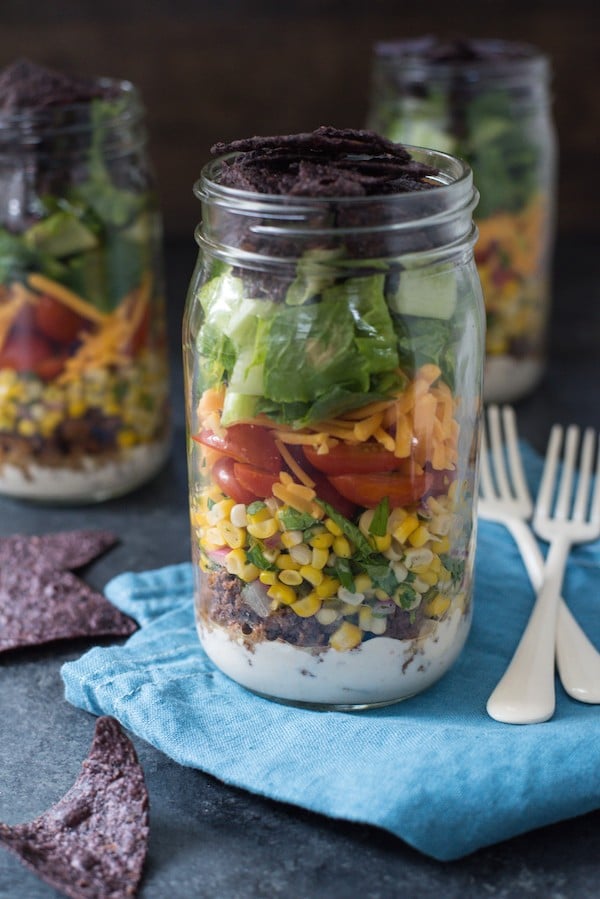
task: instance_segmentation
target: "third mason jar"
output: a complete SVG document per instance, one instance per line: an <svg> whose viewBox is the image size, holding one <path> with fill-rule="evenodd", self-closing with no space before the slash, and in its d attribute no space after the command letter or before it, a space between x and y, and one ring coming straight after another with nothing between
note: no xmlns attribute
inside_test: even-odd
<svg viewBox="0 0 600 899"><path fill-rule="evenodd" d="M519 399L537 386L545 370L547 329L551 300L551 270L554 227L556 138L550 107L550 66L546 55L530 45L496 40L458 40L446 42L431 37L378 43L374 52L373 85L368 123L392 139L439 149L465 158L473 168L475 184L481 195L475 218L480 234L475 250L487 311L487 358L484 393L487 401L508 402Z"/></svg>
<svg viewBox="0 0 600 899"><path fill-rule="evenodd" d="M445 153L396 145L369 132L323 128L309 134L253 139L217 146L194 189L203 209L196 235L200 253L189 291L183 333L187 412L190 509L197 625L204 650L221 671L251 691L272 699L315 708L365 708L391 703L419 693L448 671L465 642L471 621L478 442L483 356L484 313L480 285L473 257L475 192L469 166Z"/></svg>

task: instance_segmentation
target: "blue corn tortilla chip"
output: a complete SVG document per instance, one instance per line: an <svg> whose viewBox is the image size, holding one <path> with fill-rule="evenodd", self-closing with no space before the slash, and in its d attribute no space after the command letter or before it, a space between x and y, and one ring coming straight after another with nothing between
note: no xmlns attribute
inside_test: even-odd
<svg viewBox="0 0 600 899"><path fill-rule="evenodd" d="M98 718L90 752L74 784L58 802L30 823L11 825L0 823L0 842L40 878L70 899L127 899L136 895L146 857L149 828L149 801L143 773L132 743L115 718L105 716Z"/></svg>
<svg viewBox="0 0 600 899"><path fill-rule="evenodd" d="M14 535L0 539L0 652L67 639L103 636L127 636L137 628L136 623L117 609L101 594L91 588L73 573L115 544L118 539L110 532L95 530L81 530L36 536Z"/></svg>

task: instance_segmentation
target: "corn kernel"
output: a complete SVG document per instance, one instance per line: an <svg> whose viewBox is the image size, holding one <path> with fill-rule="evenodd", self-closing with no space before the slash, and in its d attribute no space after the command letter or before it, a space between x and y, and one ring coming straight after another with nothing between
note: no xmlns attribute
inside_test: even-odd
<svg viewBox="0 0 600 899"><path fill-rule="evenodd" d="M326 518L323 523L327 529L334 537L338 537L342 536L343 532L337 523L330 518Z"/></svg>
<svg viewBox="0 0 600 899"><path fill-rule="evenodd" d="M387 533L381 536L377 535L371 535L371 539L376 549L380 552L384 552L391 547L392 537L391 533Z"/></svg>
<svg viewBox="0 0 600 899"><path fill-rule="evenodd" d="M310 617L316 614L321 609L321 600L314 591L313 591L306 596L292 604L293 611L300 617Z"/></svg>
<svg viewBox="0 0 600 899"><path fill-rule="evenodd" d="M350 614L356 611L356 607L360 606L364 599L364 594L356 591L352 591L341 585L337 594L341 601L352 610Z"/></svg>
<svg viewBox="0 0 600 899"><path fill-rule="evenodd" d="M369 630L375 635L378 636L384 635L387 628L387 619L384 617L372 616Z"/></svg>
<svg viewBox="0 0 600 899"><path fill-rule="evenodd" d="M247 525L247 517L246 506L242 503L237 503L231 508L230 515L230 519L233 525L237 527L242 528Z"/></svg>
<svg viewBox="0 0 600 899"><path fill-rule="evenodd" d="M329 643L332 648L340 652L347 651L359 645L362 639L362 633L359 627L345 620L336 631L330 636Z"/></svg>
<svg viewBox="0 0 600 899"><path fill-rule="evenodd" d="M339 611L332 607L323 607L316 613L316 620L322 625L326 626L332 624L339 616Z"/></svg>
<svg viewBox="0 0 600 899"><path fill-rule="evenodd" d="M130 448L137 443L137 436L135 432L131 429L123 429L118 433L117 437L117 441L120 448L125 449Z"/></svg>
<svg viewBox="0 0 600 899"><path fill-rule="evenodd" d="M371 625L373 618L371 609L368 605L364 605L359 608L359 612L358 621L359 627L364 631L368 631L371 629Z"/></svg>
<svg viewBox="0 0 600 899"><path fill-rule="evenodd" d="M327 532L322 532L314 535L309 541L310 546L316 549L329 549L333 545L334 539L334 534Z"/></svg>
<svg viewBox="0 0 600 899"><path fill-rule="evenodd" d="M418 569L423 570L431 565L433 558L433 554L431 550L426 547L418 548L414 547L406 550L404 563L409 570Z"/></svg>
<svg viewBox="0 0 600 899"><path fill-rule="evenodd" d="M207 514L207 518L210 524L216 524L221 521L230 517L231 511L235 504L234 500L230 498L226 498L214 503L214 504Z"/></svg>
<svg viewBox="0 0 600 899"><path fill-rule="evenodd" d="M270 571L262 570L259 575L259 579L262 583L266 585L271 586L277 582L278 575L275 571Z"/></svg>
<svg viewBox="0 0 600 899"><path fill-rule="evenodd" d="M334 554L340 558L350 558L352 554L350 543L346 537L342 535L335 538L332 547Z"/></svg>
<svg viewBox="0 0 600 899"><path fill-rule="evenodd" d="M303 536L302 531L296 530L292 530L288 531L284 531L281 536L281 542L285 548L289 549L294 546L300 545L303 541Z"/></svg>
<svg viewBox="0 0 600 899"><path fill-rule="evenodd" d="M361 573L356 576L354 580L356 591L364 593L372 587L372 580L370 576L365 573Z"/></svg>
<svg viewBox="0 0 600 899"><path fill-rule="evenodd" d="M17 430L19 434L26 437L33 436L36 431L35 423L29 419L23 419L18 422Z"/></svg>
<svg viewBox="0 0 600 899"><path fill-rule="evenodd" d="M327 548L314 548L313 546L312 553L311 564L313 568L320 570L326 566L328 560L329 554Z"/></svg>
<svg viewBox="0 0 600 899"><path fill-rule="evenodd" d="M369 528L370 528L374 514L374 509L369 509L361 514L358 524L360 530L367 539L371 536Z"/></svg>
<svg viewBox="0 0 600 899"><path fill-rule="evenodd" d="M247 558L243 549L239 548L231 550L224 559L225 567L230 574L234 575L247 582L257 579L260 573L259 569L254 565L247 562Z"/></svg>
<svg viewBox="0 0 600 899"><path fill-rule="evenodd" d="M419 580L423 581L430 586L435 585L438 581L438 574L430 568L423 571L419 572Z"/></svg>
<svg viewBox="0 0 600 899"><path fill-rule="evenodd" d="M326 575L323 579L320 584L316 586L315 590L318 596L324 599L335 596L340 586L340 581L336 578Z"/></svg>
<svg viewBox="0 0 600 899"><path fill-rule="evenodd" d="M312 551L310 547L303 543L290 548L289 555L300 565L306 565L311 563L312 559Z"/></svg>
<svg viewBox="0 0 600 899"><path fill-rule="evenodd" d="M324 576L322 571L310 565L302 565L300 569L300 573L302 577L314 586L318 586L322 581Z"/></svg>
<svg viewBox="0 0 600 899"><path fill-rule="evenodd" d="M85 414L86 410L86 403L82 400L73 400L69 402L68 411L69 416L73 418L77 418L81 417ZM117 409L117 414L119 413L120 409Z"/></svg>
<svg viewBox="0 0 600 899"><path fill-rule="evenodd" d="M222 547L226 545L220 531L216 527L206 528L203 534L203 543L215 548Z"/></svg>
<svg viewBox="0 0 600 899"><path fill-rule="evenodd" d="M246 533L245 529L237 527L228 520L223 520L217 525L217 529L221 535L224 543L234 549L236 549L244 546L246 538Z"/></svg>
<svg viewBox="0 0 600 899"><path fill-rule="evenodd" d="M271 512L266 505L261 507L256 511L249 514L247 510L248 521L252 523L259 523L272 518Z"/></svg>
<svg viewBox="0 0 600 899"><path fill-rule="evenodd" d="M283 569L278 576L280 581L284 584L291 586L298 586L303 582L303 578L300 572L292 569Z"/></svg>
<svg viewBox="0 0 600 899"><path fill-rule="evenodd" d="M268 588L267 595L271 598L286 605L292 605L297 599L296 593L291 586L279 582Z"/></svg>
<svg viewBox="0 0 600 899"><path fill-rule="evenodd" d="M435 553L440 554L444 554L448 552L450 548L450 540L448 536L443 536L440 540L436 540L431 543L430 547Z"/></svg>
<svg viewBox="0 0 600 899"><path fill-rule="evenodd" d="M280 569L300 570L300 564L293 559L289 554L285 553L280 553L277 557L275 561L276 566Z"/></svg>
<svg viewBox="0 0 600 899"><path fill-rule="evenodd" d="M424 610L425 616L439 618L447 611L451 604L451 599L443 594L439 593L426 603Z"/></svg>
<svg viewBox="0 0 600 899"><path fill-rule="evenodd" d="M254 516L248 516L247 532L257 539L267 539L275 535L278 531L278 525L276 520L269 516L269 518L258 521L254 521Z"/></svg>
<svg viewBox="0 0 600 899"><path fill-rule="evenodd" d="M419 526L419 521L415 515L408 515L400 525L394 530L393 537L401 543L405 543L409 537Z"/></svg>
<svg viewBox="0 0 600 899"><path fill-rule="evenodd" d="M411 545L417 548L424 546L431 537L427 529L423 525L419 525L409 536L408 540Z"/></svg>

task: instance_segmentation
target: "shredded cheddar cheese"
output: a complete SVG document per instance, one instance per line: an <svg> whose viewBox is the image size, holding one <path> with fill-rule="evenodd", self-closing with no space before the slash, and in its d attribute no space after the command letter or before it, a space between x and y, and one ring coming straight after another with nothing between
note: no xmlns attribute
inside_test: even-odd
<svg viewBox="0 0 600 899"><path fill-rule="evenodd" d="M105 321L106 316L78 295L61 284L39 273L33 273L28 276L28 283L35 291L45 294L62 303L76 313L86 319L99 324Z"/></svg>
<svg viewBox="0 0 600 899"><path fill-rule="evenodd" d="M147 276L140 286L129 294L119 305L114 312L103 318L101 326L93 332L83 335L81 345L75 353L67 361L64 370L59 379L59 383L67 383L79 379L83 372L91 368L121 367L129 363L132 358L128 346L142 321L149 303L151 283Z"/></svg>
<svg viewBox="0 0 600 899"><path fill-rule="evenodd" d="M298 430L286 425L276 423L262 415L245 422L270 428L282 457L297 479L307 487L314 486L310 476L301 468L287 448L289 446L312 446L319 455L326 454L341 441L354 445L374 441L399 459L409 460L420 469L428 463L436 470L454 469L458 458L457 449L459 426L455 416L456 402L448 385L442 381L440 368L433 364L425 364L418 370L413 380L402 390L387 400L375 401L357 409L351 410L335 419L321 421ZM219 426L218 419L223 406L224 394L212 388L203 394L198 409L201 418ZM279 491L287 491L287 485L283 483Z"/></svg>

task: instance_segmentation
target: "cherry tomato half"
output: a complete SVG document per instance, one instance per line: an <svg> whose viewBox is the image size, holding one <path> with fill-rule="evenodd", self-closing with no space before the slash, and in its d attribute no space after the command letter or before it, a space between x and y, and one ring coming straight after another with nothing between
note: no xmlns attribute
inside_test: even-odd
<svg viewBox="0 0 600 899"><path fill-rule="evenodd" d="M433 475L428 472L416 475L407 475L399 472L359 474L343 474L330 477L331 483L338 492L352 502L362 507L373 508L387 496L392 508L415 504L427 493L433 481Z"/></svg>
<svg viewBox="0 0 600 899"><path fill-rule="evenodd" d="M247 464L272 473L279 473L283 466L282 459L270 430L257 425L239 424L226 428L223 436L207 430L203 430L192 438L202 444L215 449L238 462Z"/></svg>
<svg viewBox="0 0 600 899"><path fill-rule="evenodd" d="M46 337L57 342L65 344L71 344L86 325L85 319L58 301L47 295L40 295L34 309L34 319L37 330Z"/></svg>
<svg viewBox="0 0 600 899"><path fill-rule="evenodd" d="M278 483L279 479L278 472L277 474L260 469L244 463L234 462L233 470L235 478L244 490L251 494L253 499L259 498L264 499L273 495L273 484Z"/></svg>
<svg viewBox="0 0 600 899"><path fill-rule="evenodd" d="M32 372L44 380L51 380L61 372L69 355L63 352L57 352L52 343L40 335L32 333L15 333L10 335L0 353L0 368L10 368L20 373L27 372Z"/></svg>
<svg viewBox="0 0 600 899"><path fill-rule="evenodd" d="M244 488L237 478L234 469L235 463L233 459L226 457L222 457L213 465L212 472L212 477L223 493L230 497L237 503L242 503L247 505L257 499L257 494L250 491Z"/></svg>
<svg viewBox="0 0 600 899"><path fill-rule="evenodd" d="M388 472L403 468L403 461L377 443L369 442L354 445L346 443L339 443L331 448L328 453L320 454L311 446L304 446L304 453L309 462L317 469L327 474L356 474L376 472Z"/></svg>

